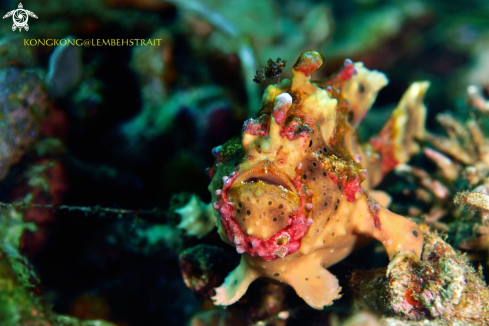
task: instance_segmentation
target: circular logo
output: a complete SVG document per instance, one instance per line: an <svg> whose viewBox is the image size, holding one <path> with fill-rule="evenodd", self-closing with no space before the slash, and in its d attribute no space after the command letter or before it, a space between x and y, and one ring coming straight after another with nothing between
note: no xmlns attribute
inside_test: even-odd
<svg viewBox="0 0 489 326"><path fill-rule="evenodd" d="M20 27L26 25L28 20L28 16L25 10L23 9L17 9L14 14L13 17L14 23L18 26Z"/></svg>

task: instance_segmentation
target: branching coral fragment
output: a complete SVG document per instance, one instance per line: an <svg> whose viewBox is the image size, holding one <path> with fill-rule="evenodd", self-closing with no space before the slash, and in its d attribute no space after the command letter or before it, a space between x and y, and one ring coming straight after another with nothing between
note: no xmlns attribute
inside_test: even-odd
<svg viewBox="0 0 489 326"><path fill-rule="evenodd" d="M469 210L477 210L485 213L489 213L489 196L487 193L479 192L471 192L466 191L462 192L459 192L455 195L454 200L455 205L461 205L465 206Z"/></svg>

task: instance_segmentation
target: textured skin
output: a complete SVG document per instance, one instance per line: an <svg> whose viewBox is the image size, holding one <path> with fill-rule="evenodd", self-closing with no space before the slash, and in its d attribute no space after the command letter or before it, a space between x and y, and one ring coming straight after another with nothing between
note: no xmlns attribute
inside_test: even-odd
<svg viewBox="0 0 489 326"><path fill-rule="evenodd" d="M219 305L229 305L237 301L246 291L250 283L257 278L265 277L289 284L312 308L321 309L340 297L338 280L325 269L343 259L368 238L379 240L385 247L390 259L407 254L420 256L423 241L421 231L416 224L383 208L360 185L367 176L367 171L352 156L351 148L360 148L354 141L353 132L346 119L349 109L348 101L340 96L339 84L335 82L311 83L310 77L322 64L321 56L317 52L309 51L302 54L294 67L292 81L285 80L279 85L269 85L264 95L259 116L246 122L241 140L229 141L216 151L217 161L208 174L213 176L209 189L213 195L213 206L220 217L217 223L219 233L224 241L236 247L241 256L241 264L229 274L212 299ZM353 76L350 69L347 74L332 77L345 83L345 76ZM348 62L345 68L352 69Z"/></svg>

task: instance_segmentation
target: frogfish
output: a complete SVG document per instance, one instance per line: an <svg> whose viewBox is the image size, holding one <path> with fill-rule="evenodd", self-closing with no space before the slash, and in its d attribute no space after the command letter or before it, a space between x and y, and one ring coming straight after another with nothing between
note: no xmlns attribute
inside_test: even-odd
<svg viewBox="0 0 489 326"><path fill-rule="evenodd" d="M251 283L258 278L265 278L290 285L312 308L321 309L340 297L341 288L337 278L326 269L341 261L355 249L371 240L377 240L384 246L391 262L407 255L420 256L423 244L423 235L416 223L385 208L389 201L389 196L373 189L389 171L399 164L404 163L418 150L416 139L423 137L426 108L422 101L428 86L427 82L414 83L407 91L382 130L365 145L358 142L355 130L374 102L379 91L388 81L384 74L366 69L362 64L347 60L338 73L324 80L311 81L311 75L323 65L323 57L316 51L303 52L293 67L292 78L266 88L257 117L244 122L241 138L235 138L214 149L216 162L207 172L211 179L210 189L217 218L218 231L223 241L235 247L241 257L240 264L229 273L213 298L215 305L231 305L242 297Z"/></svg>

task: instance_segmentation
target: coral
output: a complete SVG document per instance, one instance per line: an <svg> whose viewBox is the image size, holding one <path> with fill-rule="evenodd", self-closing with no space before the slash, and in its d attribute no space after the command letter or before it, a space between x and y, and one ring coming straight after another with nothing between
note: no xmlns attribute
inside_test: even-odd
<svg viewBox="0 0 489 326"><path fill-rule="evenodd" d="M214 287L222 283L223 279L223 274L232 270L236 265L236 261L231 257L227 251L219 247L201 244L195 247L189 248L183 251L179 256L180 266L185 284L187 285L198 298L203 298L207 299L211 297Z"/></svg>
<svg viewBox="0 0 489 326"><path fill-rule="evenodd" d="M177 227L186 231L186 234L199 237L203 237L213 229L216 223L216 217L212 205L203 203L197 195L192 195L190 201L185 206L175 210L181 217L181 221Z"/></svg>
<svg viewBox="0 0 489 326"><path fill-rule="evenodd" d="M481 90L476 86L472 85L467 88L468 98L468 100L470 105L478 110L482 113L486 115L489 115L489 101L485 98L484 97Z"/></svg>
<svg viewBox="0 0 489 326"><path fill-rule="evenodd" d="M475 186L481 182L480 178L476 178L479 173L484 171L489 165L489 143L476 120L470 118L464 125L456 119L451 114L438 114L437 119L448 135L448 138L428 133L426 136L426 140L439 151L466 166L466 168L463 174L470 184ZM443 166L443 170L447 171L447 169L458 170L457 163L447 163ZM436 163L441 166L443 159L439 159L428 152L429 157ZM471 166L481 172L477 173L473 173ZM448 180L453 181L454 177ZM449 177L446 172L445 176Z"/></svg>
<svg viewBox="0 0 489 326"><path fill-rule="evenodd" d="M61 161L61 157L66 151L62 139L66 134L66 116L63 111L56 108L48 101L43 89L43 85L36 75L24 69L19 75L24 77L18 81L24 85L16 85L17 90L13 90L18 97L17 101L21 101L21 105L16 101L8 102L7 109L18 104L17 111L6 115L16 117L18 121L6 119L6 123L13 123L9 127L19 133L18 137L28 142L24 144L17 144L17 148L12 147L12 155L26 155L22 165L23 173L16 172L17 185L10 190L8 197L10 201L21 202L27 205L35 205L39 207L23 212L24 220L36 223L37 227L35 231L26 230L21 239L21 252L31 257L41 249L49 237L48 225L54 221L55 212L40 207L44 205L61 205L64 194L68 189L65 167ZM25 91L31 88L34 89L29 93ZM10 146L16 145L16 139ZM21 120L22 115L27 121ZM26 128L21 133L21 128ZM19 113L24 110L24 114ZM41 76L43 73L38 71Z"/></svg>
<svg viewBox="0 0 489 326"><path fill-rule="evenodd" d="M472 191L474 192L460 192L455 195L454 200L455 205L463 205L470 210L479 211L482 218L482 220L485 225L489 224L489 219L488 215L489 211L489 197L487 188L480 187L482 192Z"/></svg>
<svg viewBox="0 0 489 326"><path fill-rule="evenodd" d="M115 324L99 320L81 321L73 317L58 315L52 312L50 308L46 307L42 296L43 290L39 282L39 278L27 260L20 254L19 249L20 239L23 233L27 230L35 231L35 225L29 222L27 223L22 221L22 214L13 209L9 209L0 211L0 321L2 325L10 326L23 325L43 326L48 325L71 326L112 326Z"/></svg>
<svg viewBox="0 0 489 326"><path fill-rule="evenodd" d="M409 254L420 257L422 244L422 233L416 224L383 208L359 184L368 177L361 163L372 162L372 169L382 167L378 160L371 160L355 139L354 132L347 120L349 108L348 102L340 96L340 87L347 83L357 83L347 62L342 72L335 76L333 81L311 82L311 74L322 66L323 60L319 53L308 50L300 56L293 68L293 78L268 87L263 97L262 106L257 118L245 122L240 147L228 143L215 150L217 158L209 188L213 197L213 207L219 212L218 231L223 241L235 246L238 253L242 254L240 265L226 277L213 298L217 305L229 305L239 300L253 280L264 277L288 284L312 307L321 309L341 296L338 280L325 269L348 256L356 246L367 238L378 239L385 247L389 257L395 261ZM365 85L365 90L373 90L365 105L370 106L379 88ZM399 129L409 121L406 113L400 121L394 118ZM419 108L423 92L418 90L415 94ZM353 159L352 151L366 159ZM412 139L413 136L402 136L401 140ZM328 85L325 89L317 85ZM384 142L392 140L388 136Z"/></svg>
<svg viewBox="0 0 489 326"><path fill-rule="evenodd" d="M440 318L440 324L445 325L444 320L457 321L472 325L489 322L489 307L487 306L489 291L483 279L481 271L476 272L465 256L457 252L424 224L421 228L424 235L423 253L420 261L411 257L407 257L390 264L386 274L385 268L368 271L355 271L350 280L350 286L354 294L355 305L362 309L368 308L378 312L405 316L410 319L416 319L435 318L434 325Z"/></svg>
<svg viewBox="0 0 489 326"><path fill-rule="evenodd" d="M24 181L20 183L11 193L11 197L13 201L19 201L29 205L31 204L40 205L61 205L64 194L68 189L65 171L60 160L44 158L32 163L25 172L23 177ZM20 248L27 256L32 256L41 249L47 240L49 234L48 225L54 221L55 214L50 209L40 208L33 208L23 213L24 221L31 221L37 224L37 228L35 232L28 230L22 235Z"/></svg>
<svg viewBox="0 0 489 326"><path fill-rule="evenodd" d="M15 236L16 260L31 260L47 292L43 295L35 276L27 286L16 281L16 271L1 281L9 286L0 297L10 296L0 307L15 307L0 316L14 316L16 308L25 319L11 324L33 324L33 310L40 324L83 324L73 318L50 315L50 305L56 312L73 314L78 318L103 318L121 325L270 325L310 325L369 324L379 325L450 324L450 319L405 320L400 313L377 317L364 313L343 321L351 313L347 277L351 270L388 265L383 244L375 242L360 250L372 230L391 230L385 207L402 216L413 216L446 233L453 248L462 248L472 262L484 262L489 246L487 206L487 144L489 32L483 0L475 0L468 6L447 1L349 0L344 1L290 0L253 1L241 0L90 0L79 2L44 0L25 5L39 16L27 33L11 32L9 21L0 40L0 70L9 67L32 77L52 97L39 119L29 119L33 127L9 122L2 124L0 162L9 161L0 167L0 227L12 231L4 225L14 208L22 210L15 217L27 226ZM288 276L300 295L319 307L323 305L308 294L324 290L302 273L293 274L290 269L307 270L311 257L331 257L326 266L347 255L356 236L355 252L327 270L339 278L330 278L331 299L340 285L346 291L343 298L324 310L314 310L283 281ZM244 275L265 265L266 269L237 302L228 308L215 307L210 296L242 258L254 255L246 260L263 262L243 270ZM48 45L26 46L23 40L61 39L69 36L89 40L161 38L154 46L90 46L56 48ZM223 194L234 211L223 212L220 234L203 212L211 208L199 201L220 203ZM281 75L266 92L262 106L260 100L266 85L253 82L254 72L273 58L268 76ZM284 58L292 67L300 51L313 48L328 56L325 68L321 56L309 51L293 69L280 69ZM445 108L454 112L442 118L447 134L439 137L431 118ZM458 99L458 91L473 83L469 101L476 110L467 110ZM0 85L0 94L20 87L32 88L28 82L17 79ZM178 205L167 205L172 193L194 193ZM369 222L372 229L345 235L357 221ZM409 255L394 255L390 271L406 264ZM17 109L28 103L11 92L0 104L18 102ZM26 141L19 146L5 135L12 129ZM36 297L47 302L24 312L23 307ZM213 180L211 201L203 169L209 166L208 174ZM424 131L425 97L430 109L427 119L431 134ZM408 183L390 172L397 167L409 176ZM17 7L19 2L6 0L4 13ZM411 228L400 226L405 236L412 240ZM277 264L284 263L285 272L271 270ZM471 324L470 320L454 320L452 324ZM29 114L37 111L33 106L21 112ZM410 82L431 79L428 93L427 82ZM16 261L2 260L4 267ZM384 242L398 235L387 234ZM230 187L220 183L225 176Z"/></svg>
<svg viewBox="0 0 489 326"><path fill-rule="evenodd" d="M488 219L487 206L487 194L489 190L489 140L485 132L484 124L487 118L483 116L477 119L473 115L467 121L459 120L450 113L439 113L436 118L447 135L444 136L428 132L421 138L425 140L423 151L424 155L436 165L436 173L430 173L418 166L403 165L396 167L396 172L400 175L406 176L408 180L418 186L414 191L415 197L425 205L422 210L413 205L408 209L413 213L423 216L429 225L439 230L447 232L452 238L452 244L462 249L483 251L487 251L485 227ZM468 87L468 105L476 110L481 110L482 97L476 99L477 93L474 87Z"/></svg>
<svg viewBox="0 0 489 326"><path fill-rule="evenodd" d="M489 224L489 194L488 185L487 185L477 187L471 191L466 191L457 193L454 198L454 203L465 207L470 212L475 212L475 215L477 222L473 224L472 229L475 236L467 237L464 241L460 243L459 247L465 250L473 250L489 252L489 232L488 228Z"/></svg>
<svg viewBox="0 0 489 326"><path fill-rule="evenodd" d="M13 164L17 163L24 154L26 149L37 137L41 126L41 122L46 116L48 107L47 96L40 79L35 73L24 71L14 68L6 68L0 71L0 106L1 110L0 115L0 180L4 179L10 168Z"/></svg>

